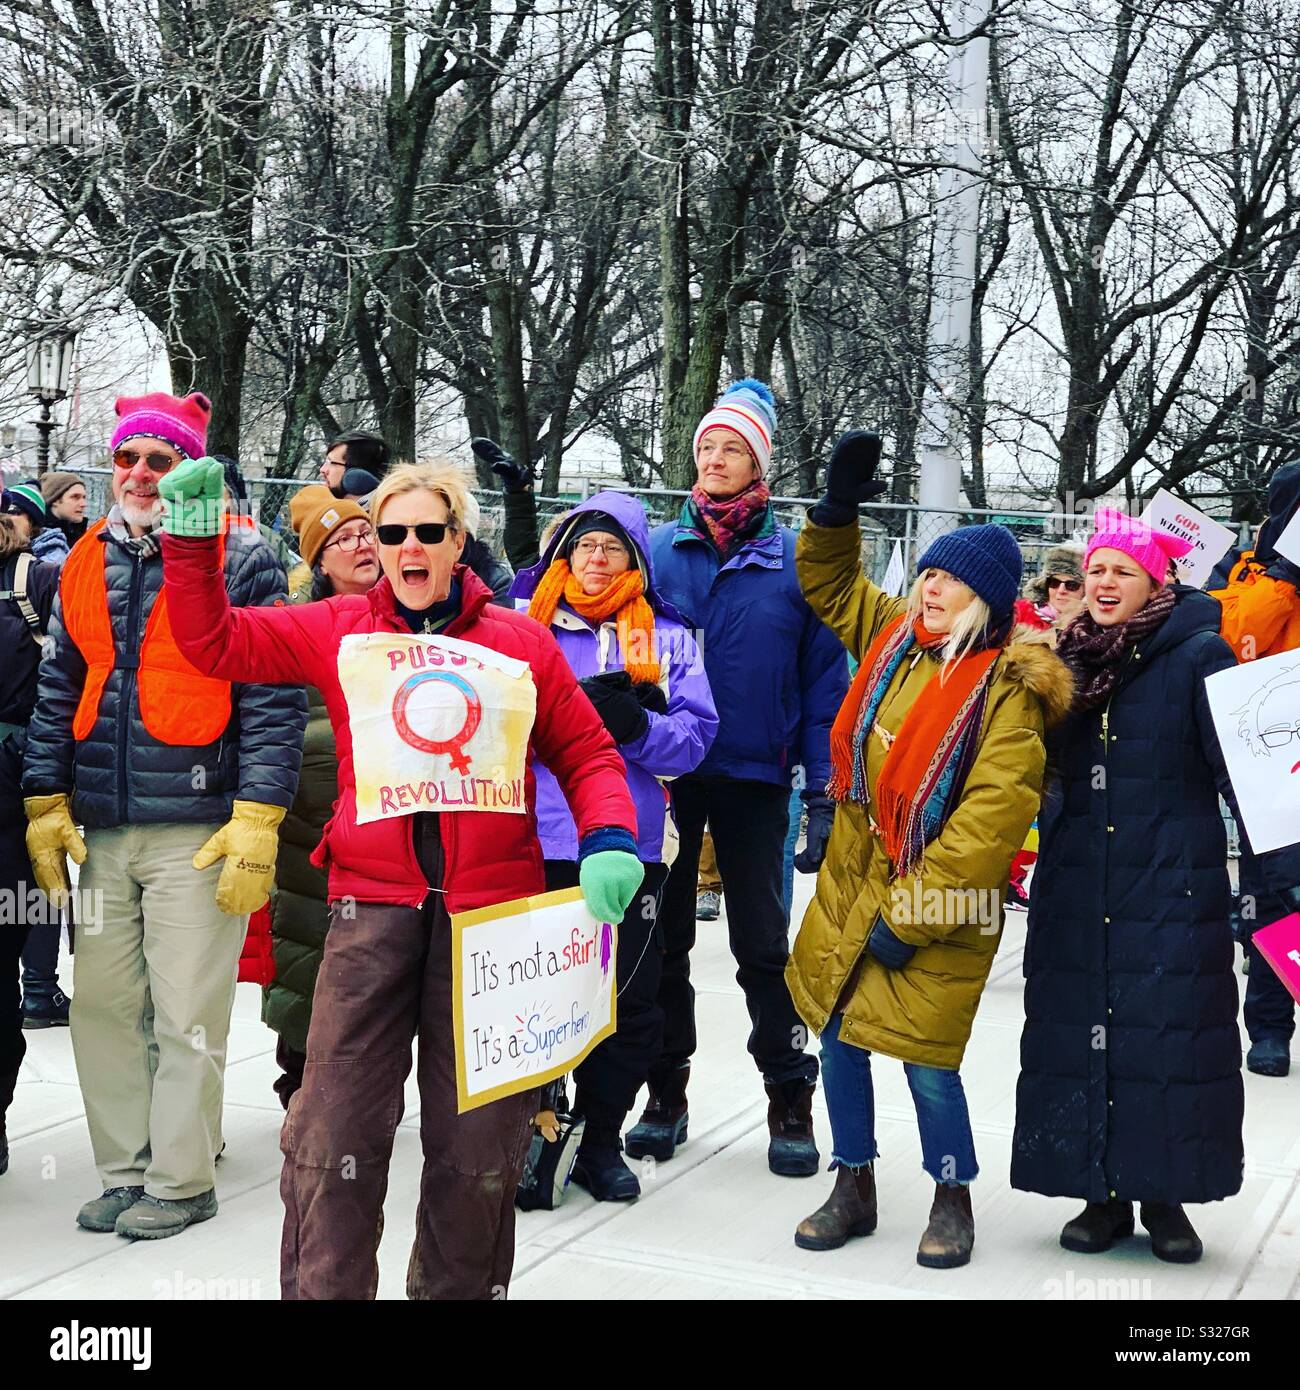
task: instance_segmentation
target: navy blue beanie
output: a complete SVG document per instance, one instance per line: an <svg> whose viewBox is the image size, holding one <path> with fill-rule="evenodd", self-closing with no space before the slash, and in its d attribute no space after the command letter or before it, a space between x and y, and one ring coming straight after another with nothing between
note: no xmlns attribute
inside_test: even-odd
<svg viewBox="0 0 1300 1390"><path fill-rule="evenodd" d="M1009 617L1020 588L1023 565L1019 546L1009 530L997 523L963 527L946 533L930 544L922 554L917 566L918 575L931 568L942 569L969 586L988 606L995 623Z"/></svg>

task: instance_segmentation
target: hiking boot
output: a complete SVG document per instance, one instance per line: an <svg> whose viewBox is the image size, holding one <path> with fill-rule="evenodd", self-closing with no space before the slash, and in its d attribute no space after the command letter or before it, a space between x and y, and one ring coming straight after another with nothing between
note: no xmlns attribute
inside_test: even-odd
<svg viewBox="0 0 1300 1390"><path fill-rule="evenodd" d="M712 921L717 920L720 914L721 904L720 895L716 892L711 890L698 893L697 898L696 917L697 921Z"/></svg>
<svg viewBox="0 0 1300 1390"><path fill-rule="evenodd" d="M974 1241L974 1226L969 1187L960 1185L937 1184L927 1228L922 1237L916 1257L918 1265L938 1269L964 1266L969 1262Z"/></svg>
<svg viewBox="0 0 1300 1390"><path fill-rule="evenodd" d="M1080 1253L1100 1253L1110 1249L1115 1240L1130 1237L1135 1233L1132 1204L1128 1201L1113 1200L1100 1203L1088 1203L1082 1211L1061 1230L1060 1243L1065 1249Z"/></svg>
<svg viewBox="0 0 1300 1390"><path fill-rule="evenodd" d="M54 1027L68 1026L70 998L60 990L56 990L47 1000L23 999L22 1027L27 1030L43 1029Z"/></svg>
<svg viewBox="0 0 1300 1390"><path fill-rule="evenodd" d="M1151 1236L1152 1252L1161 1260L1174 1263L1194 1263L1201 1258L1203 1251L1202 1243L1180 1205L1142 1203L1140 1209L1142 1224Z"/></svg>
<svg viewBox="0 0 1300 1390"><path fill-rule="evenodd" d="M820 1158L815 1141L812 1116L812 1104L816 1083L799 1079L765 1086L769 1101L768 1119L769 1135L768 1163L770 1171L780 1176L810 1176L819 1172Z"/></svg>
<svg viewBox="0 0 1300 1390"><path fill-rule="evenodd" d="M105 1189L99 1198L93 1199L82 1206L76 1217L77 1224L88 1230L105 1233L114 1231L118 1217L144 1197L144 1186L123 1186Z"/></svg>
<svg viewBox="0 0 1300 1390"><path fill-rule="evenodd" d="M1290 1067L1289 1043L1280 1039L1266 1038L1254 1043L1250 1048L1247 1055L1247 1069L1254 1074L1272 1077L1287 1077Z"/></svg>
<svg viewBox="0 0 1300 1390"><path fill-rule="evenodd" d="M670 1160L678 1147L686 1142L688 1129L688 1111L686 1099L686 1089L690 1073L690 1061L653 1068L647 1083L649 1094L648 1102L637 1124L627 1133L623 1148L629 1158L651 1157L661 1162Z"/></svg>
<svg viewBox="0 0 1300 1390"><path fill-rule="evenodd" d="M825 1203L797 1226L794 1238L797 1247L809 1250L822 1251L840 1248L851 1238L870 1235L877 1227L877 1204L873 1164L867 1164L856 1171L844 1165L837 1167L834 1188Z"/></svg>
<svg viewBox="0 0 1300 1390"><path fill-rule="evenodd" d="M160 1199L143 1194L137 1202L119 1215L114 1229L118 1235L133 1239L162 1239L177 1234L190 1225L209 1219L217 1214L218 1204L213 1188L207 1192L185 1199Z"/></svg>

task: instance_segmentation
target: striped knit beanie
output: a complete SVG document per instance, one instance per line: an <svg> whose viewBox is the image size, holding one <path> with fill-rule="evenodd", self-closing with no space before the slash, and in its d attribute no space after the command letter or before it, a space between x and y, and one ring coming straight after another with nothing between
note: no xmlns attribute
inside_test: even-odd
<svg viewBox="0 0 1300 1390"><path fill-rule="evenodd" d="M212 405L203 393L193 392L181 399L164 392L156 392L139 397L121 397L114 403L119 422L110 440L110 452L116 451L121 444L135 437L154 437L167 442L187 459L198 459L206 454L206 433Z"/></svg>
<svg viewBox="0 0 1300 1390"><path fill-rule="evenodd" d="M717 403L701 420L693 438L693 453L697 461L700 442L708 431L718 428L730 428L744 440L755 460L761 478L770 465L777 422L774 397L769 386L755 379L743 379L732 384L718 399Z"/></svg>
<svg viewBox="0 0 1300 1390"><path fill-rule="evenodd" d="M12 488L4 490L0 497L0 511L26 514L32 522L39 526L44 525L46 520L46 505L38 482L25 481L17 484Z"/></svg>

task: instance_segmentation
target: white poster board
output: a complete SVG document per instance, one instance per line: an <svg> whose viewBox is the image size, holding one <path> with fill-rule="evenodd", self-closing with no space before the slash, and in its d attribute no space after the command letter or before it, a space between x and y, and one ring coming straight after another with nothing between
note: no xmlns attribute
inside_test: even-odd
<svg viewBox="0 0 1300 1390"><path fill-rule="evenodd" d="M1235 542L1235 532L1179 499L1166 489L1159 489L1140 516L1153 528L1168 532L1189 541L1193 547L1186 555L1173 561L1181 583L1199 589L1209 577L1214 567Z"/></svg>
<svg viewBox="0 0 1300 1390"><path fill-rule="evenodd" d="M1276 551L1294 564L1300 565L1300 509L1298 509L1275 542Z"/></svg>
<svg viewBox="0 0 1300 1390"><path fill-rule="evenodd" d="M1252 849L1259 854L1300 841L1300 651L1291 651L1245 663L1207 678L1206 689L1215 726Z"/></svg>
<svg viewBox="0 0 1300 1390"><path fill-rule="evenodd" d="M528 745L536 709L536 691L528 664L476 644L450 637L379 632L344 636L338 652L338 673L347 704L352 735L358 824L433 810L488 811L526 815L525 784Z"/></svg>
<svg viewBox="0 0 1300 1390"><path fill-rule="evenodd" d="M458 1112L463 1112L505 1096L536 1088L569 1071L616 1028L616 927L594 921L577 887L453 915L453 998Z"/></svg>
<svg viewBox="0 0 1300 1390"><path fill-rule="evenodd" d="M906 577L902 551L901 542L896 540L885 572L881 587L884 593L890 596L898 596L902 593Z"/></svg>

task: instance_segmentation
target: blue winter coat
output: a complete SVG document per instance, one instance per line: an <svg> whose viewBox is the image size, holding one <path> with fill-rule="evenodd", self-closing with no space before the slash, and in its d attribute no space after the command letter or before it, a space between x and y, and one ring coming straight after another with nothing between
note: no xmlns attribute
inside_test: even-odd
<svg viewBox="0 0 1300 1390"><path fill-rule="evenodd" d="M138 656L145 628L164 579L161 555L143 558L115 540L107 528L82 543L104 547L105 582L117 660L100 696L96 717L85 740L75 740L71 729L86 677L86 662L62 623L62 597L55 602L47 653L40 663L37 704L30 724L22 784L26 796L71 792L74 819L92 829L153 822L203 823L228 820L234 798L290 808L297 788L307 701L300 686L233 685L231 718L221 738L206 746L168 745L152 738L139 714L135 670L123 662ZM233 527L227 537L224 562L227 591L234 606L256 606L283 602L287 594L286 573L265 541L249 528Z"/></svg>
<svg viewBox="0 0 1300 1390"><path fill-rule="evenodd" d="M1135 648L1107 707L1067 718L1049 745L1049 765L1058 773L1044 794L1025 954L1025 1013L1011 1172L1012 1187L1053 1196L1196 1204L1228 1197L1242 1186L1243 1091L1225 834L1217 793L1232 796L1205 692L1205 678L1236 663L1219 634L1220 605L1205 594L1181 587L1169 620ZM1280 882L1292 867L1290 850L1260 860Z"/></svg>
<svg viewBox="0 0 1300 1390"><path fill-rule="evenodd" d="M664 781L692 771L705 756L717 730L718 721L708 681L695 641L672 607L662 602L650 557L650 540L644 508L633 495L616 492L601 492L574 507L556 529L539 563L518 573L509 592L523 609L562 545L574 517L594 510L614 517L634 544L637 562L645 576L645 594L655 614L655 648L661 667L661 686L668 701L665 714L647 710L648 730L639 740L618 745L637 813L639 857L646 863L672 862L676 834ZM624 669L614 619L603 622L597 631L561 601L550 626L568 664L579 680L602 672ZM552 773L534 760L538 832L545 859L577 860L578 836L568 805Z"/></svg>
<svg viewBox="0 0 1300 1390"><path fill-rule="evenodd" d="M720 723L712 748L696 771L701 775L790 786L793 767L803 764L808 793L822 793L830 775L829 732L849 684L844 646L811 610L801 592L795 568L795 532L781 526L767 538L747 543L722 566L716 548L679 522L662 524L651 533L650 543L659 593L680 611L697 635Z"/></svg>

